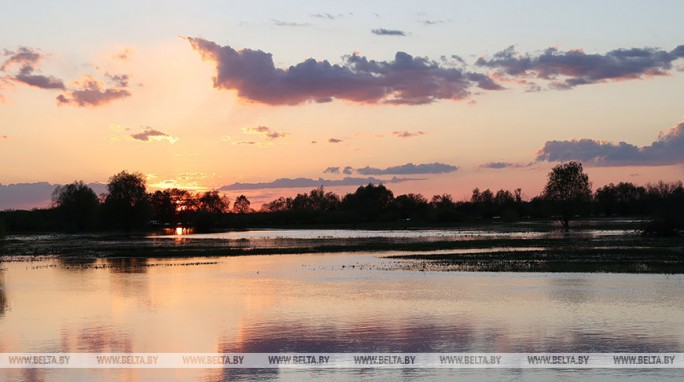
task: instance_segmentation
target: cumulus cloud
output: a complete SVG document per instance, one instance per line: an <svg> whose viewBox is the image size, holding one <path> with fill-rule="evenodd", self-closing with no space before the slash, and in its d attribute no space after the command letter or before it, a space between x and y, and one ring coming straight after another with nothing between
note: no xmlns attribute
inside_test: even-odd
<svg viewBox="0 0 684 382"><path fill-rule="evenodd" d="M39 62L43 60L44 56L38 51L27 47L22 47L14 51L4 50L4 56L8 57L0 67L0 71L7 72L13 68L18 67L15 73L8 76L9 79L31 86L44 89L64 89L65 86L63 81L53 76L49 76L33 73L39 70Z"/></svg>
<svg viewBox="0 0 684 382"><path fill-rule="evenodd" d="M350 166L346 166L342 171L343 174L347 175L351 175L353 172L354 171L352 167Z"/></svg>
<svg viewBox="0 0 684 382"><path fill-rule="evenodd" d="M393 131L392 134L397 137L400 138L411 138L421 136L426 134L425 132L421 131L410 132L405 130L403 131Z"/></svg>
<svg viewBox="0 0 684 382"><path fill-rule="evenodd" d="M406 32L399 30L393 30L381 28L377 29L375 29L371 30L371 32L376 35L389 36L406 36Z"/></svg>
<svg viewBox="0 0 684 382"><path fill-rule="evenodd" d="M345 56L342 65L309 59L284 69L276 68L271 54L258 50L246 49L238 50L199 38L185 38L203 58L216 63L215 88L236 91L239 97L253 101L273 105L293 105L305 102L329 101L336 99L369 104L427 104L441 99L461 100L470 96L472 86L484 89L502 89L492 79L483 74L467 72L463 69L441 65L426 58L415 57L403 52L397 52L393 61L374 61L357 54Z"/></svg>
<svg viewBox="0 0 684 382"><path fill-rule="evenodd" d="M66 93L57 96L58 104L62 105L67 104L72 104L80 107L97 106L103 105L119 99L127 98L132 94L127 90L128 82L128 75L113 75L107 74L109 86L89 75L83 75L82 80L75 83L75 87L68 89Z"/></svg>
<svg viewBox="0 0 684 382"><path fill-rule="evenodd" d="M368 167L360 168L356 169L356 172L363 175L377 175L400 174L436 174L449 173L458 170L458 167L446 164L436 162L434 163L422 164L416 165L412 163L408 163L404 165L388 167L384 169Z"/></svg>
<svg viewBox="0 0 684 382"><path fill-rule="evenodd" d="M544 146L537 154L537 161L564 161L575 160L597 166L654 166L680 164L684 162L684 120L669 130L660 133L657 140L646 146L639 147L630 143L622 142L617 143L588 139L557 141L547 141Z"/></svg>
<svg viewBox="0 0 684 382"><path fill-rule="evenodd" d="M254 127L244 128L242 130L244 134L260 135L267 140L272 140L285 137L289 134L288 133L273 131L269 127L263 126Z"/></svg>
<svg viewBox="0 0 684 382"><path fill-rule="evenodd" d="M66 92L57 96L58 104L72 104L78 106L98 106L122 98L130 96L128 89L128 74L113 74L105 73L106 78L110 85L106 85L89 75L83 75L81 81L75 82L73 86L67 86L63 80L54 76L40 74L39 64L46 57L38 50L26 47L22 47L14 51L4 50L3 56L8 57L0 67L0 72L9 73L0 77L0 87L12 82L24 84L42 89L53 90L61 90Z"/></svg>
<svg viewBox="0 0 684 382"><path fill-rule="evenodd" d="M323 173L335 174L339 174L340 172L340 167L329 167L325 169Z"/></svg>
<svg viewBox="0 0 684 382"><path fill-rule="evenodd" d="M172 144L178 141L179 139L178 137L174 137L162 132L158 130L153 129L147 126L144 130L138 133L129 135L134 139L145 142L154 141L166 141Z"/></svg>
<svg viewBox="0 0 684 382"><path fill-rule="evenodd" d="M326 187L339 186L358 186L370 183L379 184L384 184L397 183L422 179L400 178L394 177L390 179L379 179L371 177L363 178L357 178L347 177L340 180L313 179L307 178L283 178L277 179L271 182L255 183L241 183L237 182L230 185L226 185L220 188L220 190L228 191L233 190L254 190L261 189L284 188Z"/></svg>
<svg viewBox="0 0 684 382"><path fill-rule="evenodd" d="M561 51L555 48L549 48L540 53L532 54L517 53L514 47L510 47L495 54L491 59L481 58L477 60L476 65L494 69L498 75L519 78L531 77L550 81L549 87L559 89L569 89L579 85L598 83L613 80L639 79L651 76L661 76L668 75L672 70L673 62L684 57L684 44L671 51L649 48L618 49L610 51L605 54L588 54L581 50Z"/></svg>
<svg viewBox="0 0 684 382"><path fill-rule="evenodd" d="M327 141L330 143L339 143L343 142L343 140L335 138L331 138Z"/></svg>

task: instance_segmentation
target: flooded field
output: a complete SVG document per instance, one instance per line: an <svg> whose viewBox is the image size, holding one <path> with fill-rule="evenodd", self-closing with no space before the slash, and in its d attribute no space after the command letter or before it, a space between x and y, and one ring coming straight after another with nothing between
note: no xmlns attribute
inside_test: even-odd
<svg viewBox="0 0 684 382"><path fill-rule="evenodd" d="M638 254L681 253L680 241L645 241L631 236L583 232L583 240L564 240L564 233L552 232L512 238L504 234L496 237L466 236L464 232L418 232L407 234L376 232L348 234L343 231L326 232L276 231L252 231L228 234L223 240L215 235L166 238L93 236L41 236L11 237L4 245L0 269L0 352L98 353L103 352L173 353L177 352L240 353L293 352L297 353L408 352L431 353L456 352L546 352L684 352L684 274L654 274L546 272L483 272L484 267L468 267L454 259L501 261L509 256L536 262L541 254L598 253L618 255L632 245ZM260 369L233 370L211 369L72 369L23 369L3 371L0 380L15 381L163 380L212 381L237 380L447 380L586 380L681 380L681 370L611 369L564 370L360 369L330 370ZM201 249L211 256L192 256Z"/></svg>

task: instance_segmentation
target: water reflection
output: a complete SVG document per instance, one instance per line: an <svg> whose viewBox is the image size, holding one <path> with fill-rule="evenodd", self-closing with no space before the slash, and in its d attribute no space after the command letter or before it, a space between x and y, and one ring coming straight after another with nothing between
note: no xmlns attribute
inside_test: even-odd
<svg viewBox="0 0 684 382"><path fill-rule="evenodd" d="M61 266L62 269L71 270L77 271L85 268L89 268L96 264L98 260L96 257L81 257L65 256L63 257L59 257L57 260Z"/></svg>
<svg viewBox="0 0 684 382"><path fill-rule="evenodd" d="M108 268L114 273L146 273L148 268L148 258L138 257L126 257L124 258L106 258L105 262Z"/></svg>
<svg viewBox="0 0 684 382"><path fill-rule="evenodd" d="M362 266L380 264L389 253L339 254L225 257L211 263L204 259L101 259L82 267L73 262L53 259L32 263L13 262L5 264L6 270L0 272L0 296L5 302L0 321L0 351L10 352L441 352L681 352L684 348L682 275L535 274L386 271L380 267ZM215 381L238 379L293 379L330 378L334 372L277 370L203 370L159 371L140 370L100 371L13 372L16 380L127 380L134 381L174 379ZM436 379L463 376L467 371L414 371L336 370L347 379L407 379L431 375ZM531 375L529 371L509 371L505 374L472 374L481 379ZM552 379L554 372L545 372L539 379ZM13 303L11 311L6 308L9 298Z"/></svg>
<svg viewBox="0 0 684 382"><path fill-rule="evenodd" d="M535 231L521 227L517 230L515 229L498 227L497 229L421 229L387 230L337 229L265 229L196 234L191 232L183 232L183 239L232 240L239 240L290 239L302 240L311 239L321 240L328 239L371 239L375 238L396 239L424 239L447 240L451 239L460 240L487 238L515 238L520 239L543 238L592 238L602 236L618 236L627 234L632 231L622 229L606 230L579 230L567 232L561 231ZM150 237L164 239L177 239L178 235L169 233L164 235L156 235Z"/></svg>
<svg viewBox="0 0 684 382"><path fill-rule="evenodd" d="M65 328L61 330L60 347L59 352L92 353L123 353L135 351L133 341L128 333L113 326L98 325L95 323L91 326L86 326L69 328Z"/></svg>
<svg viewBox="0 0 684 382"><path fill-rule="evenodd" d="M0 319L2 319L4 316L6 312L9 307L9 304L5 290L4 274L4 270L0 269ZM0 268L4 265L0 262Z"/></svg>

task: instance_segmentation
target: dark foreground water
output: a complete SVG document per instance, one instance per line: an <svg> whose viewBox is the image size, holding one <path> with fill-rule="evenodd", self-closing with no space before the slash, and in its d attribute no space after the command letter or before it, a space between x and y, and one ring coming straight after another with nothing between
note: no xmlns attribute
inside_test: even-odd
<svg viewBox="0 0 684 382"><path fill-rule="evenodd" d="M6 261L0 264L0 352L90 353L95 352L187 353L258 353L281 352L306 353L391 352L490 352L675 353L684 351L684 275L434 272L397 270L393 261L382 257L390 253L337 253L321 254L169 259L98 259L86 263L50 258L32 262ZM442 380L446 379L489 380L682 380L684 370L609 369L569 370L511 369L498 370L428 369L348 369L326 370L259 369L237 370L203 369L129 369L111 370L25 369L0 371L1 381L87 381L94 380L159 381L176 380L199 381L245 380Z"/></svg>

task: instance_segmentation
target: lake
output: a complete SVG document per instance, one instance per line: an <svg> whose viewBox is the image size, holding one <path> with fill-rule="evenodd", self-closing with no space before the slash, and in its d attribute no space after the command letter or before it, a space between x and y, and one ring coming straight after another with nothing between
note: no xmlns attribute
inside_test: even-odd
<svg viewBox="0 0 684 382"><path fill-rule="evenodd" d="M151 259L137 258L99 258L84 262L47 256L36 261L7 258L0 266L0 352L67 353L281 353L348 353L352 352L433 353L572 353L675 353L684 351L684 275L648 274L430 272L402 269L394 259L385 258L396 252L340 252L288 255ZM97 369L24 369L0 371L0 380L70 381L109 380L147 381L152 380L222 381L227 380L383 380L444 379L489 380L583 380L587 378L609 380L681 380L683 369L599 369L577 370L510 369L351 369L328 370L298 369ZM332 235L329 231L290 235L312 238ZM260 233L261 237L282 238L281 232Z"/></svg>

